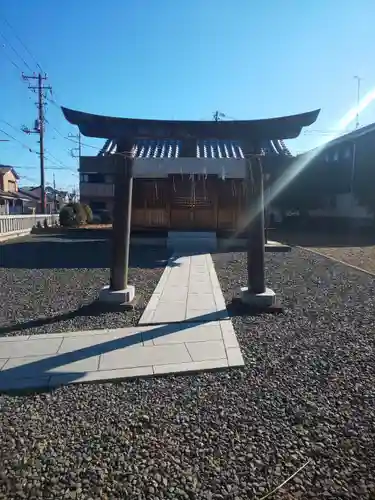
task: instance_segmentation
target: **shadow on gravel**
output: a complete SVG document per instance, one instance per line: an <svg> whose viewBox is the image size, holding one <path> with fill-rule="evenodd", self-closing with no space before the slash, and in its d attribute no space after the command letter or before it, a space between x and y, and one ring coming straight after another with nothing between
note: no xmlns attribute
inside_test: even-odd
<svg viewBox="0 0 375 500"><path fill-rule="evenodd" d="M111 242L103 239L91 239L65 238L55 235L51 236L35 237L19 240L14 240L0 246L0 268L29 269L72 269L79 268L90 269L109 268L111 257ZM147 268L151 269L165 267L167 259L169 255L166 249L162 247L151 247L135 245L131 246L129 268Z"/></svg>
<svg viewBox="0 0 375 500"><path fill-rule="evenodd" d="M11 380L24 380L30 378L31 374L34 380L40 381L37 388L32 390L28 388L3 390L1 391L19 394L47 391L73 382L82 378L88 372L59 372L55 370L60 367L74 362L81 361L94 356L97 356L117 350L136 345L140 343L174 333L181 332L192 327L196 322L208 322L213 320L224 319L227 317L227 311L223 310L218 313L217 312L201 315L194 318L192 322L172 323L157 326L148 332L137 332L131 335L117 339L113 339L92 346L84 347L73 352L69 352L58 354L30 362L26 364L5 369L0 372L0 385L5 386ZM52 376L54 380L50 382Z"/></svg>
<svg viewBox="0 0 375 500"><path fill-rule="evenodd" d="M32 328L39 328L48 325L54 324L79 317L91 317L100 316L109 312L124 312L124 307L111 304L105 304L97 300L76 310L54 316L30 320L24 322L11 324L11 325L0 327L0 338L15 332L22 332ZM250 310L247 306L242 304L238 297L234 297L226 306L227 313L230 318L240 316L254 317L265 313L254 310ZM199 321L209 321L198 316L191 321L193 323ZM271 313L278 313L282 312L280 308L274 310L270 310ZM136 302L129 308L138 310ZM144 309L142 307L138 309Z"/></svg>
<svg viewBox="0 0 375 500"><path fill-rule="evenodd" d="M124 307L115 305L107 304L98 301L85 305L73 311L54 316L41 318L27 321L20 323L16 323L6 326L0 327L0 338L16 331L24 331L32 328L36 328L58 323L62 321L70 320L79 317L93 317L102 315L111 312L124 312ZM137 303L131 306L132 309L137 309Z"/></svg>

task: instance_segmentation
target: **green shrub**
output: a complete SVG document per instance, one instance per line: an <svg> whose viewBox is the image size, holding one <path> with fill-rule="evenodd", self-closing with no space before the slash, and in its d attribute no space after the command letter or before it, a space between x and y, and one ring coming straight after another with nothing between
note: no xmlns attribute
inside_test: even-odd
<svg viewBox="0 0 375 500"><path fill-rule="evenodd" d="M61 210L59 216L60 221L60 225L64 227L71 227L75 225L76 224L75 213L72 207L73 206L65 205Z"/></svg>
<svg viewBox="0 0 375 500"><path fill-rule="evenodd" d="M86 214L86 221L89 225L90 224L93 222L93 215L92 210L90 206L86 204L81 204Z"/></svg>
<svg viewBox="0 0 375 500"><path fill-rule="evenodd" d="M87 223L87 217L86 212L82 204L78 203L73 203L69 204L72 208L75 214L75 221L76 225L83 225Z"/></svg>

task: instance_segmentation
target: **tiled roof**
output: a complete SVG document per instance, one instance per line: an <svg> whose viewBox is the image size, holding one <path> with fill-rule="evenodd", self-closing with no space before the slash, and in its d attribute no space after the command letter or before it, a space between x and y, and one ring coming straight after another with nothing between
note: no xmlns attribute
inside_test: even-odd
<svg viewBox="0 0 375 500"><path fill-rule="evenodd" d="M181 156L181 150L183 145L181 141L166 140L162 141L140 140L134 144L136 158L177 158ZM198 141L196 145L196 158L230 158L239 159L244 158L244 154L240 145L234 141L210 140ZM291 156L290 152L283 141L270 141L263 145L262 149L265 154L270 155L280 155ZM117 150L117 145L115 141L107 140L99 154L100 155L114 154Z"/></svg>
<svg viewBox="0 0 375 500"><path fill-rule="evenodd" d="M27 194L26 196L21 192L20 191L16 192L12 192L0 190L0 198L13 199L27 200L28 198Z"/></svg>
<svg viewBox="0 0 375 500"><path fill-rule="evenodd" d="M19 177L15 170L12 166L5 165L1 165L0 163L0 174L5 174L9 172L9 171L13 171L12 172L16 179L19 179Z"/></svg>

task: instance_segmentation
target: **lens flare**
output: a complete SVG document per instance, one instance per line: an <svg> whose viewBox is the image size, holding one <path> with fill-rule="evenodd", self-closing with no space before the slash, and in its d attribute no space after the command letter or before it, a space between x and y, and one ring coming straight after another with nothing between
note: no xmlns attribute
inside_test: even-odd
<svg viewBox="0 0 375 500"><path fill-rule="evenodd" d="M267 192L264 197L264 205L269 206L272 202L317 156L323 152L331 141L341 136L346 129L356 118L358 114L366 109L375 99L375 87L363 97L358 104L351 109L342 117L334 128L335 131L339 131L329 136L324 138L324 142L319 146L312 150L302 155L288 167ZM259 212L260 208L257 203L257 208L255 208L243 218L234 238L244 230L252 221ZM251 158L246 160L251 162Z"/></svg>

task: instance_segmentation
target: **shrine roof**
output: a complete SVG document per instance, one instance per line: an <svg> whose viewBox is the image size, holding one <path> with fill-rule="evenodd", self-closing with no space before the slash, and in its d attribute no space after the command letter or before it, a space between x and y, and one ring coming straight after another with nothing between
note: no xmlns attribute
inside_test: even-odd
<svg viewBox="0 0 375 500"><path fill-rule="evenodd" d="M167 158L177 158L181 157L181 151L183 151L183 142L178 140L159 140L137 139L132 147L136 158L156 158L160 159ZM212 140L203 140L201 141L196 141L196 158L211 158L215 159L226 158L240 159L246 156L240 144L236 141ZM261 152L267 155L277 155L292 156L290 152L283 141L269 140L260 143ZM116 140L107 140L97 156L104 156L114 154L118 152L118 146Z"/></svg>
<svg viewBox="0 0 375 500"><path fill-rule="evenodd" d="M303 127L312 125L318 117L320 110L316 110L305 113L275 118L255 120L211 121L193 121L159 120L137 119L112 117L87 113L62 107L63 113L68 122L79 127L80 131L84 136L111 139L116 138L120 139L124 138L135 139L143 138L156 139L211 139L234 140L242 141L272 139L291 139L299 136Z"/></svg>

